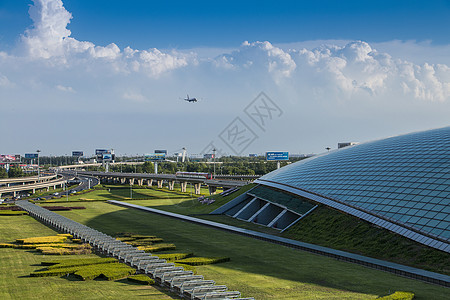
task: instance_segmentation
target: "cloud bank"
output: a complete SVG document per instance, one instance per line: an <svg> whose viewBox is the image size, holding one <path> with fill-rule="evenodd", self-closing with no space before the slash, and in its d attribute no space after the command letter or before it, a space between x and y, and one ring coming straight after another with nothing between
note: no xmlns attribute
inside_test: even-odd
<svg viewBox="0 0 450 300"><path fill-rule="evenodd" d="M72 14L65 9L61 0L33 0L34 5L30 6L29 14L33 22L32 27L25 30L16 48L8 52L0 52L0 95L3 108L10 109L19 107L38 109L39 105L50 107L56 112L67 107L103 109L120 113L129 108L135 107L135 112L152 111L156 104L162 110L173 111L181 109L169 99L176 99L193 89L203 95L213 95L218 99L212 99L198 110L187 108L187 112L194 114L213 110L222 105L221 110L243 108L239 95L249 100L260 91L267 91L275 95L282 95L293 109L307 108L310 102L329 101L339 103L372 102L420 102L426 104L446 103L445 109L450 101L450 67L444 63L416 63L379 51L372 45L363 41L350 41L339 45L335 43L318 45L312 48L300 47L288 48L274 45L268 41L245 42L233 50L214 57L209 57L193 51L184 51L153 49L139 50L128 47L121 49L114 43L102 47L88 41L80 41L72 37L68 26L72 19Z"/></svg>
<svg viewBox="0 0 450 300"><path fill-rule="evenodd" d="M118 77L133 73L143 75L153 80L181 69L191 69L202 68L206 71L215 68L258 77L272 78L274 83L281 85L285 82L301 85L301 80L306 77L314 78L316 83L313 88L332 91L346 97L356 94L362 94L367 96L388 94L393 91L427 101L448 101L450 97L450 70L446 64L425 64L419 65L400 59L393 59L389 54L379 52L366 42L360 41L351 42L343 46L330 45L309 49L297 49L283 50L266 41L262 42L245 42L235 51L212 58L200 58L194 53L165 52L157 49L137 50L129 48L120 49L114 42L104 47L85 41L79 41L71 37L71 31L66 29L72 18L72 14L65 9L61 0L35 0L28 11L33 22L32 28L27 29L21 38L21 45L24 55L18 59L20 63L25 64L30 61L42 61L51 72L51 68L64 68L69 69L84 66L87 76L98 76L95 69L114 73ZM2 75L2 86L6 85L7 75Z"/></svg>

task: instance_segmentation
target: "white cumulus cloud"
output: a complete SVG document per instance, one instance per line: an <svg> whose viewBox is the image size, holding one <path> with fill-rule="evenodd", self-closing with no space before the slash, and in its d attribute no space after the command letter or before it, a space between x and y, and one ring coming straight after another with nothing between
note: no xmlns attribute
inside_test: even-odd
<svg viewBox="0 0 450 300"><path fill-rule="evenodd" d="M127 48L123 51L113 42L105 47L99 46L87 41L79 41L71 37L71 31L66 28L72 19L72 15L65 9L61 0L33 0L34 4L30 7L29 12L33 22L32 28L28 29L22 37L23 46L27 56L33 59L47 59L49 63L65 64L69 66L79 63L80 60L88 64L93 60L98 61L105 60L101 62L105 64L110 64L111 69L117 72L140 71L152 77L158 76L168 71L187 66L189 56L176 53L164 53L156 49L144 50L140 51Z"/></svg>

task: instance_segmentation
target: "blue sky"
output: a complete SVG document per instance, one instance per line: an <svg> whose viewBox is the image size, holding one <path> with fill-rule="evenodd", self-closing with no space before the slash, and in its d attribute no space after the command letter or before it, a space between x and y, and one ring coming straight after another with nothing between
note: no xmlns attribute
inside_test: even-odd
<svg viewBox="0 0 450 300"><path fill-rule="evenodd" d="M192 153L201 153L212 144L227 154L263 153L268 150L285 150L294 153L318 153L343 141L365 141L408 132L449 125L450 103L450 1L244 1L114 1L38 0L32 1L0 0L0 127L9 128L15 123L14 130L6 132L0 148L1 154L26 153L29 149L42 148L42 155L69 153L79 149L92 154L95 148L114 148L119 153L147 153L160 148L175 152L185 146ZM261 100L257 97L263 91L280 110L261 127L247 108ZM242 122L254 134L250 144L238 147L225 140L223 132ZM198 104L187 103L179 100L187 94L203 99Z"/></svg>
<svg viewBox="0 0 450 300"><path fill-rule="evenodd" d="M223 47L235 46L246 40L255 41L269 40L273 43L286 43L313 40L340 39L349 40L364 40L370 42L378 42L390 40L402 40L431 41L435 44L448 44L450 40L450 1L444 1L318 1L158 1L136 0L128 1L100 0L90 1L68 0L63 4L75 16L69 27L76 39L91 41L99 45L106 45L114 41L119 47L146 48L152 47L163 48ZM15 40L31 22L26 12L31 1L4 0L0 1L0 33L3 41L9 43Z"/></svg>

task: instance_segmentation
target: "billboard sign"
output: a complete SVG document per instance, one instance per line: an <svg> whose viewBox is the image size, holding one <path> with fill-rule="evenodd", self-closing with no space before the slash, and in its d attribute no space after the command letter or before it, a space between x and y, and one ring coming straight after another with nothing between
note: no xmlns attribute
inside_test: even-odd
<svg viewBox="0 0 450 300"><path fill-rule="evenodd" d="M270 152L266 152L266 160L269 161L285 161L289 160L289 153L287 152L272 151Z"/></svg>
<svg viewBox="0 0 450 300"><path fill-rule="evenodd" d="M163 154L167 155L167 150L155 150L154 152L155 154L159 154L163 153Z"/></svg>
<svg viewBox="0 0 450 300"><path fill-rule="evenodd" d="M112 154L108 153L104 153L102 156L103 161L109 161L113 159L112 156Z"/></svg>
<svg viewBox="0 0 450 300"><path fill-rule="evenodd" d="M72 151L72 156L75 157L82 157L84 155L83 151Z"/></svg>
<svg viewBox="0 0 450 300"><path fill-rule="evenodd" d="M148 161L155 161L153 162L161 161L165 160L165 154L163 153L155 153L153 154L146 154L145 156L145 160Z"/></svg>
<svg viewBox="0 0 450 300"><path fill-rule="evenodd" d="M258 154L249 154L249 157L258 157Z"/></svg>
<svg viewBox="0 0 450 300"><path fill-rule="evenodd" d="M96 149L95 152L96 155L101 155L105 153L110 153L110 151L105 149Z"/></svg>
<svg viewBox="0 0 450 300"><path fill-rule="evenodd" d="M12 155L0 155L0 161L3 162L11 162L16 161L16 156Z"/></svg>
<svg viewBox="0 0 450 300"><path fill-rule="evenodd" d="M26 153L25 156L25 158L29 159L33 159L38 158L38 153Z"/></svg>

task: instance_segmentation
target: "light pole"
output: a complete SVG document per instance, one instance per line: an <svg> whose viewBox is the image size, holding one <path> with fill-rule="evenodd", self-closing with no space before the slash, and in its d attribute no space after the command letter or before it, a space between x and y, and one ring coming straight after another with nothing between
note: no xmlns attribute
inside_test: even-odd
<svg viewBox="0 0 450 300"><path fill-rule="evenodd" d="M215 159L216 153L215 155L216 151L216 148L214 148L212 149L213 153L213 179L215 179Z"/></svg>
<svg viewBox="0 0 450 300"><path fill-rule="evenodd" d="M132 185L130 181L130 198L132 201Z"/></svg>
<svg viewBox="0 0 450 300"><path fill-rule="evenodd" d="M36 150L38 158L38 182L40 178L40 168L39 153L42 151L40 150Z"/></svg>

